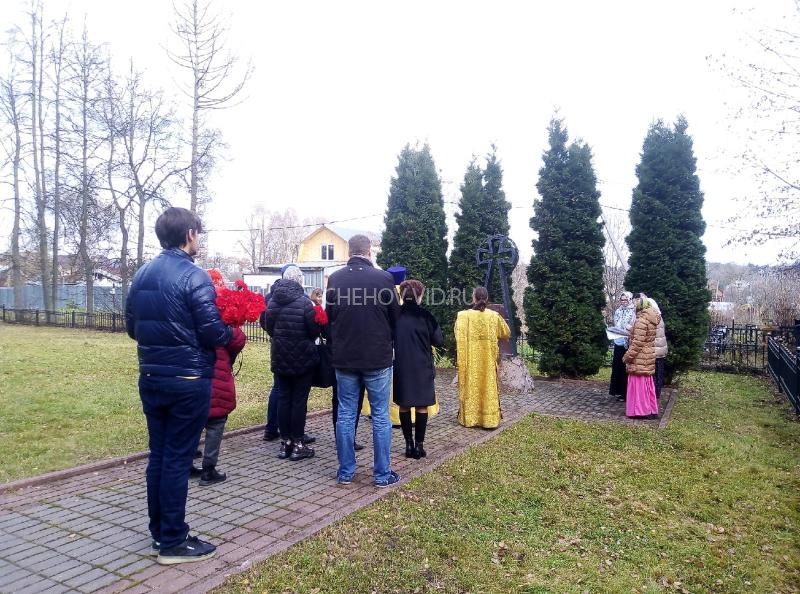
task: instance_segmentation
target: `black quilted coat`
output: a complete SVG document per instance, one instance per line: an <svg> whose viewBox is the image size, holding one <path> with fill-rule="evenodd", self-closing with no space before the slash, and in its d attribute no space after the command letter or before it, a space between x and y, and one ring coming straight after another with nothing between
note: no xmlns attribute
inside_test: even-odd
<svg viewBox="0 0 800 594"><path fill-rule="evenodd" d="M274 283L265 318L266 330L272 339L271 356L271 369L273 373L281 375L298 375L311 371L319 362L315 340L320 334L321 328L315 321L315 313L312 302L298 282L281 279Z"/></svg>
<svg viewBox="0 0 800 594"><path fill-rule="evenodd" d="M126 302L126 325L129 336L137 341L140 372L158 376L188 376L213 377L216 356L215 347L227 345L231 337L232 329L222 322L215 300L216 294L208 273L194 264L190 256L178 248L164 250L139 270L134 277Z"/></svg>

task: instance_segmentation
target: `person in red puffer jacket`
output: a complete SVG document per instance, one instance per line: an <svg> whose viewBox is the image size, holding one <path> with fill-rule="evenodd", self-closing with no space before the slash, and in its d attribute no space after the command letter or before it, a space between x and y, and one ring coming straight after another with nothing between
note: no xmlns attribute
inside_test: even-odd
<svg viewBox="0 0 800 594"><path fill-rule="evenodd" d="M226 480L227 474L216 470L224 429L228 416L236 407L236 397L235 382L232 370L233 363L246 344L247 337L240 328L233 328L231 340L227 345L216 348L216 360L212 382L210 411L205 427L206 436L203 454L202 469L193 468L193 474L199 473L200 477L199 486L206 486Z"/></svg>

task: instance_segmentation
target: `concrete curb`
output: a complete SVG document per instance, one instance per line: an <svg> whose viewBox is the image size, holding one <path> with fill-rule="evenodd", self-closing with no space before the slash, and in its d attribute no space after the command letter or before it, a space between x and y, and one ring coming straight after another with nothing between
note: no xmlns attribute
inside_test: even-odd
<svg viewBox="0 0 800 594"><path fill-rule="evenodd" d="M499 426L491 431L487 431L476 440L453 450L444 456L428 463L421 464L410 473L405 473L396 485L386 489L378 489L373 493L345 507L331 517L313 525L297 533L291 542L283 542L273 545L242 561L237 567L213 576L209 576L201 587L195 587L187 590L187 594L194 593L201 594L222 586L228 578L247 571L255 564L262 562L279 553L300 543L309 537L346 518L353 513L368 506L378 500L397 492L399 487L403 487L409 482L434 470L447 462L477 446L481 445L491 439L535 413L525 413L509 422L504 422ZM343 491L349 487L342 487Z"/></svg>
<svg viewBox="0 0 800 594"><path fill-rule="evenodd" d="M132 462L144 459L149 456L149 451L142 451L119 457L113 458L65 469L55 471L45 474L0 484L0 495L5 493L67 479L86 474L90 474L102 470L126 465ZM265 424L241 428L223 433L223 439L251 433L264 430ZM329 408L308 413L307 418L314 418L318 416L332 413Z"/></svg>
<svg viewBox="0 0 800 594"><path fill-rule="evenodd" d="M658 429L664 429L669 423L671 419L672 412L673 406L677 396L678 390L675 388L670 388L669 390L670 394L669 399L665 407L664 412L659 422ZM662 388L662 394L664 391Z"/></svg>

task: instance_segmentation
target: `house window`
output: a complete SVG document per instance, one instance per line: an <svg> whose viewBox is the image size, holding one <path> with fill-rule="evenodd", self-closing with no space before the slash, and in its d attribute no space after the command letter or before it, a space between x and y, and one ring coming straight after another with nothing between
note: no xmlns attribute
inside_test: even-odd
<svg viewBox="0 0 800 594"><path fill-rule="evenodd" d="M321 260L334 260L334 244L321 245Z"/></svg>

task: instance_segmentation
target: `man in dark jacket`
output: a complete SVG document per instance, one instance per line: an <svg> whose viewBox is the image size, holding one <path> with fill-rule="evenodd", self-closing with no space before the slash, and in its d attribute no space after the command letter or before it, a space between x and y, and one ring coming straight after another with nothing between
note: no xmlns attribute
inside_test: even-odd
<svg viewBox="0 0 800 594"><path fill-rule="evenodd" d="M307 409L307 403L312 381L312 374L319 361L315 340L319 337L321 330L315 319L316 313L310 298L306 295L302 286L303 274L297 266L290 266L285 271L282 278L274 284L266 313L266 330L271 338L271 369L274 375L274 385L278 395L278 422L282 443L277 457L296 461L314 456L314 450L303 440Z"/></svg>
<svg viewBox="0 0 800 594"><path fill-rule="evenodd" d="M197 254L202 224L198 216L183 208L167 208L156 221L155 230L163 251L135 274L126 303L126 325L129 336L137 341L140 373L139 392L148 427L150 456L146 472L148 505L153 548L160 564L173 564L204 560L214 555L216 547L189 535L189 526L184 522L189 473L202 429L208 417L216 347L226 345L232 336L232 329L223 323L215 302L216 294L208 273L193 263L193 256Z"/></svg>
<svg viewBox="0 0 800 594"><path fill-rule="evenodd" d="M382 487L396 483L400 477L390 469L391 423L389 416L389 400L392 381L393 347L393 331L400 312L400 307L392 275L375 268L371 261L371 242L365 235L355 235L349 241L349 260L346 267L330 275L326 295L326 308L329 321L332 352L332 364L336 371L339 406L336 430L337 451L339 462L338 481L343 484L351 483L356 468L354 446L355 422L360 389L362 385L366 387L372 415L374 456L373 476L376 485Z"/></svg>

